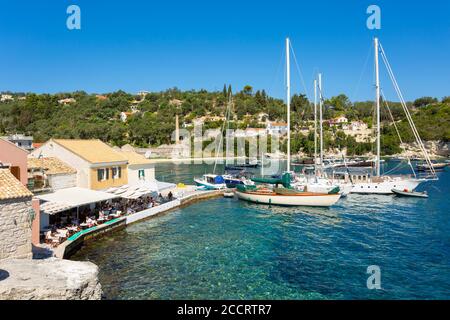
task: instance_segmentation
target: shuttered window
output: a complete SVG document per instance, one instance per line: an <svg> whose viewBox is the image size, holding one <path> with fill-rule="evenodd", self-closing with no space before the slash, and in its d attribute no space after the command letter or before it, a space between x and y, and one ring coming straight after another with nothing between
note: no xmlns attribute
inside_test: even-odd
<svg viewBox="0 0 450 320"><path fill-rule="evenodd" d="M106 168L106 177L105 174L105 169L98 169L97 172L97 177L98 181L103 181L107 179L108 172Z"/></svg>
<svg viewBox="0 0 450 320"><path fill-rule="evenodd" d="M114 167L110 170L112 170L112 178L115 179L120 179L121 177L121 167Z"/></svg>

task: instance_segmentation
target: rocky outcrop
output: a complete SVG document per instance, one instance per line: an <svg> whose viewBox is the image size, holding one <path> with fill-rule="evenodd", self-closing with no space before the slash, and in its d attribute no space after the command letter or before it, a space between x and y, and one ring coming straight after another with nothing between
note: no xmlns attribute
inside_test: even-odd
<svg viewBox="0 0 450 320"><path fill-rule="evenodd" d="M94 264L90 262L81 262L52 258L41 260L10 259L0 261L0 300L6 299L9 300L96 300L101 299L102 292L98 277L98 267Z"/></svg>
<svg viewBox="0 0 450 320"><path fill-rule="evenodd" d="M450 143L442 141L424 141L424 145L431 158L438 157L446 157L450 156ZM401 146L405 151L400 155L410 157L423 157L422 152L418 145L414 142L415 143L405 143Z"/></svg>
<svg viewBox="0 0 450 320"><path fill-rule="evenodd" d="M447 157L450 155L449 148L450 150L450 144L449 142L439 141L429 141L425 142L425 147L429 150L430 150L433 155Z"/></svg>

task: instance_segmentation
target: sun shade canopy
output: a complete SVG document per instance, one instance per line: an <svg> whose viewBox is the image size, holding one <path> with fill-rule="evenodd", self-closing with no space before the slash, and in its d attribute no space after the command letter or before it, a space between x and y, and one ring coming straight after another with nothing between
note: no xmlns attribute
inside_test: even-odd
<svg viewBox="0 0 450 320"><path fill-rule="evenodd" d="M78 207L89 204L94 203L105 201L119 197L120 196L109 193L82 188L76 187L58 190L57 192L35 196L39 199L46 202L40 206L42 210L47 213L52 214L63 211L73 208Z"/></svg>

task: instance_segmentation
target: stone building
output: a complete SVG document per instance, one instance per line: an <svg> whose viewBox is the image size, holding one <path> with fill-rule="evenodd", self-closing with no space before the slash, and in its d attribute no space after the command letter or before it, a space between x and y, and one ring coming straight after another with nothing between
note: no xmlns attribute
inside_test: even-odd
<svg viewBox="0 0 450 320"><path fill-rule="evenodd" d="M53 157L42 157L40 158L28 158L28 188L35 194L39 192L53 192L62 189L76 187L77 181L77 172L76 170L57 158Z"/></svg>
<svg viewBox="0 0 450 320"><path fill-rule="evenodd" d="M22 184L13 175L8 169L0 169L0 260L8 258L32 258L32 228L31 228L34 212L32 206L32 193Z"/></svg>

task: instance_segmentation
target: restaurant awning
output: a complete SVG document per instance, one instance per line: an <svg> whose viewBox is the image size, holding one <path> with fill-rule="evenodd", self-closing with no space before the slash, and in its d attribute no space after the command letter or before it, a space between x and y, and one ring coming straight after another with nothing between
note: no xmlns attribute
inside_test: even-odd
<svg viewBox="0 0 450 320"><path fill-rule="evenodd" d="M116 198L119 196L109 193L82 188L76 187L72 187L74 188L69 188L58 190L52 193L39 195L35 195L38 199L60 205L71 206L72 208L94 203L100 202Z"/></svg>
<svg viewBox="0 0 450 320"><path fill-rule="evenodd" d="M125 185L118 188L111 188L106 190L107 193L110 193L122 198L129 199L136 199L143 196L160 192L167 189L176 187L176 185L172 183L161 182L156 180L150 181L144 181L131 185Z"/></svg>
<svg viewBox="0 0 450 320"><path fill-rule="evenodd" d="M156 183L159 191L162 191L168 189L175 188L176 186L176 184L172 183L157 181L156 179Z"/></svg>
<svg viewBox="0 0 450 320"><path fill-rule="evenodd" d="M46 202L41 205L40 206L40 210L45 213L51 215L53 215L57 213L72 209L75 207L61 202Z"/></svg>

